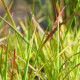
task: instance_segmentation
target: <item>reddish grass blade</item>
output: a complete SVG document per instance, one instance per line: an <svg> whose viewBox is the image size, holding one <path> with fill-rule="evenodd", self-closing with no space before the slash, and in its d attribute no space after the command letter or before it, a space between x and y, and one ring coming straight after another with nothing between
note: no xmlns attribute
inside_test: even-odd
<svg viewBox="0 0 80 80"><path fill-rule="evenodd" d="M13 66L14 68L15 60L15 50L14 48L14 53L13 62Z"/></svg>
<svg viewBox="0 0 80 80"><path fill-rule="evenodd" d="M56 8L55 9L56 19L57 21L57 13Z"/></svg>
<svg viewBox="0 0 80 80"><path fill-rule="evenodd" d="M61 11L58 17L57 17L57 13L56 15L56 19L57 18L55 22L53 26L52 31L51 31L49 35L48 33L48 35L41 47L42 50L42 48L47 41L51 39L52 35L54 34L57 29L57 25L58 25L59 18L62 14L63 10L64 12L65 6ZM54 11L56 12L56 10Z"/></svg>
<svg viewBox="0 0 80 80"><path fill-rule="evenodd" d="M14 53L12 65L12 71L11 76L11 80L13 80L13 75L15 63L15 50L14 48Z"/></svg>
<svg viewBox="0 0 80 80"><path fill-rule="evenodd" d="M52 31L51 30L50 35L49 33L42 45L40 50L41 50L47 41L51 39L52 35L57 31L57 24L58 26L57 22L58 22L59 18L60 15L61 17L63 10L64 12L65 6L61 11L58 17L58 19L57 17L58 21L57 19L55 22L53 26ZM78 11L74 13L69 17L59 24L59 27L61 27L61 25L65 23L74 16L80 12L80 8Z"/></svg>

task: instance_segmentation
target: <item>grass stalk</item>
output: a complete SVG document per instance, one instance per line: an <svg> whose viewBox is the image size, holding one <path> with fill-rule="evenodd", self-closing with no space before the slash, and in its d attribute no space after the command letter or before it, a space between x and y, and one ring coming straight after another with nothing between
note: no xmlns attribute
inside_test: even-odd
<svg viewBox="0 0 80 80"><path fill-rule="evenodd" d="M58 20L58 24L57 33L57 55L59 55L59 22ZM58 78L59 72L59 56L57 59L57 66L56 64L57 68L56 66L57 70L57 80L58 80L59 76Z"/></svg>
<svg viewBox="0 0 80 80"><path fill-rule="evenodd" d="M5 80L7 80L7 76L8 64L8 52L9 40L9 36L8 38L7 46L6 53L6 57L5 68Z"/></svg>

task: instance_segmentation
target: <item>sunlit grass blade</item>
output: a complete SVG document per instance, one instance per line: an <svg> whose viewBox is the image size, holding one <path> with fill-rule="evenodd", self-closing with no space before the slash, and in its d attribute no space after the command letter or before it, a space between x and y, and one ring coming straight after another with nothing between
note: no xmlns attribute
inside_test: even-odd
<svg viewBox="0 0 80 80"><path fill-rule="evenodd" d="M19 22L21 26L21 27L23 30L25 34L26 32L27 31L25 26L22 20L19 18Z"/></svg>

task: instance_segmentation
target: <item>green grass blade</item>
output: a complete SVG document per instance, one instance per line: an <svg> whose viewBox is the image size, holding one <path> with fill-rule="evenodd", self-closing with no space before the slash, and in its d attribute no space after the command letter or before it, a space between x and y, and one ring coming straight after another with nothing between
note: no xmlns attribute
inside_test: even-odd
<svg viewBox="0 0 80 80"><path fill-rule="evenodd" d="M5 68L5 80L7 80L7 75L8 63L8 52L9 40L9 36L8 38L7 46L6 53L6 57Z"/></svg>
<svg viewBox="0 0 80 80"><path fill-rule="evenodd" d="M8 22L5 20L0 16L1 19L5 21L3 22L6 22L17 34L28 44L30 44L29 40L26 39L20 32L15 29L13 25L12 25ZM37 53L37 50L36 49L32 47L33 51Z"/></svg>
<svg viewBox="0 0 80 80"><path fill-rule="evenodd" d="M31 52L33 43L34 35L35 35L36 27L35 30L33 34L31 41L30 39L30 44L29 49L27 55L28 55L25 68L24 76L24 80L26 80L27 77L27 80L28 80L28 69L30 57Z"/></svg>
<svg viewBox="0 0 80 80"><path fill-rule="evenodd" d="M20 61L18 57L17 58L17 63L18 67L19 75L20 80L22 80L22 72L20 64ZM17 44L16 46L16 54L19 55L18 50Z"/></svg>
<svg viewBox="0 0 80 80"><path fill-rule="evenodd" d="M58 24L57 35L57 55L59 55L59 22L58 20ZM58 70L56 71L57 77L56 75L57 80L58 80L59 76L58 78L59 72L59 56L56 61L57 61L56 69Z"/></svg>
<svg viewBox="0 0 80 80"><path fill-rule="evenodd" d="M0 55L0 73L2 76L2 71L1 73L2 67L2 56L3 50L2 48Z"/></svg>
<svg viewBox="0 0 80 80"><path fill-rule="evenodd" d="M26 39L25 38L20 32L15 29L13 25L12 25L0 16L1 19L5 21L3 22L6 22L17 34L28 44L30 44L30 42Z"/></svg>
<svg viewBox="0 0 80 80"><path fill-rule="evenodd" d="M1 27L4 22L3 19L0 23L0 29ZM5 14L4 19L6 19L7 15L8 14Z"/></svg>
<svg viewBox="0 0 80 80"><path fill-rule="evenodd" d="M24 52L21 41L19 37L18 35L15 36L18 36L17 38L20 49L21 53L22 53L22 57L24 57Z"/></svg>

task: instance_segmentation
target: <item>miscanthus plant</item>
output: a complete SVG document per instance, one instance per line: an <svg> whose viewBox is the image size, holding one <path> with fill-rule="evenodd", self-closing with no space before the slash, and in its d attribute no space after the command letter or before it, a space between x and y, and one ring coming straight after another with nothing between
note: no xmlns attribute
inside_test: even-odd
<svg viewBox="0 0 80 80"><path fill-rule="evenodd" d="M61 19L62 19L61 17L66 9L68 10L67 7L63 7L61 11L59 5L57 6L57 10L59 9L58 17L57 14L56 10L55 8L56 20L53 24L53 26L51 30L49 31L48 29L51 23L51 20L49 20L50 22L48 25L46 30L42 29L44 28L37 22L44 20L44 17L38 20L36 18L34 15L34 11L35 0L33 0L33 9L28 11L31 13L31 19L27 20L27 18L23 19L25 20L23 22L20 18L19 21L19 23L23 31L19 30L14 21L10 12L13 2L11 4L9 8L6 5L4 0L1 0L2 3L5 9L6 13L3 18L0 16L1 21L0 22L0 34L2 31L4 35L0 37L0 80L80 80L80 42L80 25L77 24L80 24L77 18L78 17L78 18L80 17L79 12L80 14L80 1L78 1L75 9L71 16L62 21ZM43 8L42 10L43 5L40 2L40 0L39 1L39 3L41 10L41 14L37 14L37 17L41 16L42 12L46 15L46 13ZM6 28L8 28L6 32L8 33L6 35L4 31L6 26L9 26ZM72 28L72 24L74 20L75 25L74 29ZM8 17L9 21L6 20L6 17ZM50 11L51 12L50 6L49 7ZM45 3L48 5L50 5L50 4ZM4 27L2 27L3 25L4 23ZM77 16L76 18L76 15L79 15ZM66 22L67 24L67 25L65 24ZM50 12L49 14L51 14Z"/></svg>

